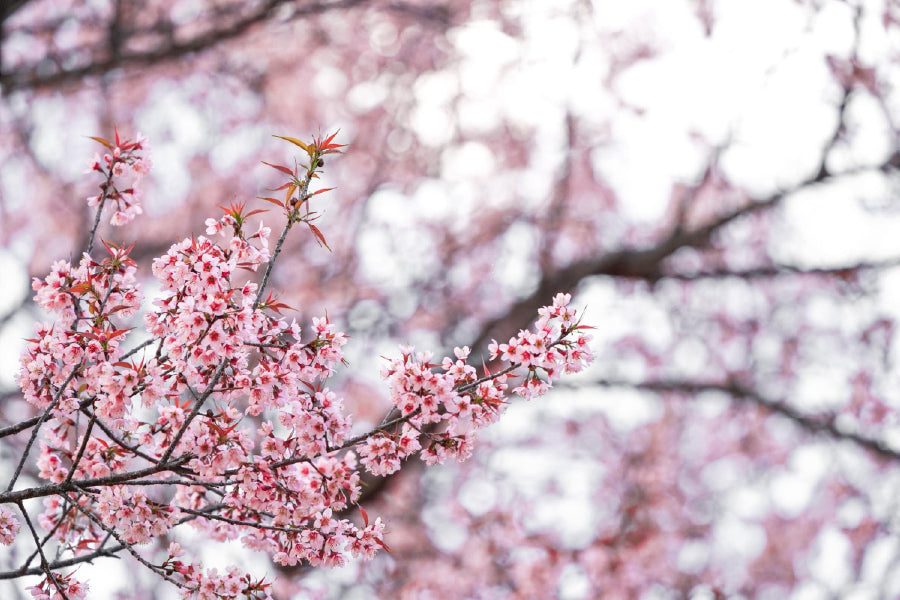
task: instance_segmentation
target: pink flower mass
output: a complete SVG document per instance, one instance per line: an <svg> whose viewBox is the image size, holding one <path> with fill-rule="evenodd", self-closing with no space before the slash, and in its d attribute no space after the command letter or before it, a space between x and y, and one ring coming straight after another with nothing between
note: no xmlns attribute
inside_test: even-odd
<svg viewBox="0 0 900 600"><path fill-rule="evenodd" d="M21 359L18 381L24 398L34 408L33 435L7 490L0 495L0 543L12 545L24 518L37 545L38 565L25 564L26 574L43 574L42 582L29 589L35 598L84 598L88 584L57 564L74 565L116 552L130 555L138 564L179 589L184 598L270 598L270 582L230 567L223 572L184 560L185 551L174 541L161 561L150 542L173 537L185 526L216 542L235 540L285 566L337 567L352 557L371 558L386 547L386 523L361 511L362 520L350 518L361 492L361 468L373 475L390 475L416 454L428 465L470 458L478 430L497 421L513 393L528 398L543 394L562 375L579 371L592 360L587 329L564 293L540 310L534 328L490 349L491 368L470 366L468 347L435 362L431 353L404 347L381 371L395 408L378 427L353 435L353 419L328 383L343 367L346 336L326 317L314 318L307 331L280 315L284 306L264 290L285 236L296 223L311 225L310 186L318 167L290 173L281 210L286 220L278 246L271 251L267 226L246 233L244 205L226 207L224 217L206 220L206 235L177 242L151 265L161 293L143 319L149 339L135 346L125 323L140 310L143 296L128 249L104 242L98 258L86 251L77 265L59 260L44 279L34 279L35 300L54 320L38 324ZM115 143L95 138L110 151L91 166L106 179L90 205L115 212L111 224L120 225L140 213L138 182L149 168L146 139L125 140L116 135ZM341 148L330 137L303 144L312 165ZM15 486L20 471L34 446L40 485ZM40 535L54 538L63 552L57 558L45 557ZM24 501L43 500L36 531ZM238 273L257 274L265 267L261 281L240 281Z"/></svg>

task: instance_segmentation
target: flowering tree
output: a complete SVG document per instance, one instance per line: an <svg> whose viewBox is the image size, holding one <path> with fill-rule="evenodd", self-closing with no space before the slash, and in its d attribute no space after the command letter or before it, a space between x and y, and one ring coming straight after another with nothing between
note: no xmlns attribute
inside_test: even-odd
<svg viewBox="0 0 900 600"><path fill-rule="evenodd" d="M321 184L338 187L317 222L334 253L323 251L315 235L290 235L268 285L306 321L325 312L354 342L342 347L354 370L338 369L328 382L362 426L375 428L394 406L386 392L366 376L397 342L487 355L489 341L521 329L557 290L569 290L597 316L595 368L572 381L568 395L512 407L466 461L423 470L415 460L393 475L376 479L363 470L360 503L389 523L389 552L339 571L280 566L276 595L306 597L291 581L329 597L683 597L898 596L895 492L900 486L897 464L896 183L898 165L898 11L890 0L810 0L630 2L312 1L80 2L35 0L9 3L3 27L0 120L1 235L6 252L42 279L53 260L86 249L94 214L87 215L70 155L88 152L83 134L120 125L152 135L158 169L144 182L150 197L139 231L126 225L116 239L141 239L130 253L142 272L216 205L261 195L271 168L254 166L271 154L269 133L339 125L354 151L328 164ZM31 337L30 297L4 314L6 340ZM2 427L34 417L8 380ZM12 473L28 436L18 435L2 457Z"/></svg>
<svg viewBox="0 0 900 600"><path fill-rule="evenodd" d="M161 559L136 548L189 523L217 541L240 538L248 548L268 552L279 565L337 566L351 556L370 558L384 545L382 519L371 522L363 509L361 526L340 515L357 504L361 490L356 458L374 476L398 472L402 460L418 453L428 465L471 456L474 431L497 420L510 393L529 398L543 394L561 374L580 371L592 356L567 293L542 309L534 331L522 331L507 344L491 343L491 358L503 361L492 373L486 366L481 376L468 362L469 348L456 348L454 357L431 363L432 354L407 347L383 369L396 408L378 427L351 437L352 420L327 383L341 361L346 338L326 317L313 319L312 335L303 340L300 326L277 315L287 307L264 289L291 227L302 222L325 245L309 201L329 189L310 190L328 155L341 152L334 135L307 142L284 137L307 153L308 164L298 168L270 165L288 177L283 200L263 198L278 206L286 221L273 252L269 250L269 229L261 224L250 234L248 219L260 211L245 212L243 204L224 208L224 217L207 219L207 235L224 238L221 244L202 236L177 243L152 266L164 293L144 319L151 338L126 352L124 322L139 310L142 296L129 250L104 242L105 258L93 259L90 244L80 263L55 262L49 277L34 282L37 303L56 316L54 322L40 324L23 357L19 381L25 400L39 411L36 417L0 430L0 438L29 433L28 441L0 500L0 541L10 546L24 521L35 550L8 578L43 573L42 581L29 589L36 598L85 598L88 584L58 570L125 551L155 574L197 598L270 597L269 584L233 568L222 574L185 560L182 546L172 541ZM104 177L98 194L88 199L98 213L92 241L104 207L112 207L111 225L123 225L141 212L139 180L149 171L146 139L122 140L117 133L114 142L95 137L109 151L90 165ZM36 441L39 445L38 474L45 485L15 485ZM260 282L237 282L241 270L253 272L268 264ZM44 509L36 519L26 501L42 499ZM47 546L53 539L61 546L54 559Z"/></svg>

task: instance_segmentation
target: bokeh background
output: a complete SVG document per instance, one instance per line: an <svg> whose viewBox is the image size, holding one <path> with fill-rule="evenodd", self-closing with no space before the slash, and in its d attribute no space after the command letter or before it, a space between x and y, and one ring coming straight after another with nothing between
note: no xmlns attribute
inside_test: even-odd
<svg viewBox="0 0 900 600"><path fill-rule="evenodd" d="M92 218L84 200L99 182L84 172L98 145L87 136L142 133L150 139L154 172L145 186L144 216L123 230L101 230L110 241L132 243L152 294L148 263L231 202L252 201L280 182L260 160L291 164L294 148L271 135L302 137L338 130L348 152L326 162L318 224L333 251L300 234L292 240L273 282L301 321L326 311L351 337L348 368L335 381L363 430L379 421L389 406L377 373L382 359L403 342L445 353L462 344L482 354L490 340L514 336L557 291L571 291L595 330L596 366L538 401L511 405L505 419L484 433L470 462L426 470L415 461L389 480L370 482L363 506L388 520L392 553L333 572L283 571L234 547L206 547L208 562L239 560L279 579L277 598L888 598L900 596L900 401L895 323L900 310L900 91L900 6L893 0L640 0L292 0L14 0L3 4L0 55L0 265L5 291L0 300L0 417L5 425L26 415L13 383L19 352L40 314L30 303L30 277L43 275L54 260L80 256ZM82 567L98 597L169 598L172 594L125 560ZM3 597L24 597L24 583L2 582ZM19 448L0 446L0 459L8 463Z"/></svg>

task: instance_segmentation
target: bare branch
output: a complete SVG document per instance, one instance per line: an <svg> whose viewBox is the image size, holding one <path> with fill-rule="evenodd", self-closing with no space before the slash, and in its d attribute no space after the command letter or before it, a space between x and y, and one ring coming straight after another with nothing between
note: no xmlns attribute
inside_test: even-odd
<svg viewBox="0 0 900 600"><path fill-rule="evenodd" d="M152 29L126 32L130 36L147 36L164 37L165 41L154 48L138 51L121 48L107 40L102 41L102 48L82 49L105 57L70 69L45 72L46 62L41 62L42 68L32 65L0 75L0 86L8 93L14 90L59 87L76 83L84 78L103 74L117 68L149 66L177 60L191 54L204 51L245 34L254 27L280 15L278 9L282 6L293 6L289 19L306 18L333 10L348 9L365 4L368 0L342 0L313 2L298 6L294 0L269 0L262 3L254 10L236 19L224 19L201 34L185 41L177 41L170 35L163 35L171 23L155 23ZM118 50L110 55L108 49ZM117 35L121 36L125 32L119 31Z"/></svg>
<svg viewBox="0 0 900 600"><path fill-rule="evenodd" d="M675 229L670 235L651 247L643 249L626 249L583 259L550 273L545 273L539 284L532 293L512 306L502 315L486 323L472 345L473 349L480 350L487 346L488 341L508 331L515 331L524 324L543 302L559 290L573 291L585 278L601 275L622 278L636 278L655 281L668 276L663 269L663 261L682 248L702 248L708 246L715 234L729 224L743 217L770 210L777 206L790 194L850 173L833 174L821 171L815 175L799 183L790 189L777 192L764 199L750 202L744 206L692 230ZM883 163L867 168L880 170L892 168L895 161L900 160L900 151Z"/></svg>
<svg viewBox="0 0 900 600"><path fill-rule="evenodd" d="M804 413L782 400L773 400L765 398L757 391L733 381L721 382L697 382L678 380L663 380L636 382L602 379L592 383L605 387L624 387L661 393L672 393L690 395L713 391L726 394L740 402L752 404L788 419L810 433L824 435L838 441L849 441L883 458L900 461L900 451L892 448L880 440L864 436L840 427L836 424L836 415L832 414L813 415Z"/></svg>

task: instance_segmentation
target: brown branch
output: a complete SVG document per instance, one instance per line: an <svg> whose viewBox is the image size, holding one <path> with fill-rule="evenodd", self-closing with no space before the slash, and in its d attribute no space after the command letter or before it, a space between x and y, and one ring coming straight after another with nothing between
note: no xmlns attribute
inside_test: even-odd
<svg viewBox="0 0 900 600"><path fill-rule="evenodd" d="M125 49L110 56L78 67L46 73L38 69L36 65L0 74L0 85L7 92L24 89L39 89L76 83L86 77L100 75L117 68L146 66L178 60L190 54L205 51L227 41L242 36L255 26L275 18L281 5L296 5L295 0L268 0L252 12L231 22L212 27L204 33L186 41L178 42L166 35L166 43L152 49L138 52ZM317 15L331 10L352 8L363 4L368 0L337 0L315 2L300 6L296 6L288 18L303 18ZM131 36L161 35L162 24L147 30L127 32ZM103 48L110 48L109 40L103 40Z"/></svg>
<svg viewBox="0 0 900 600"><path fill-rule="evenodd" d="M13 491L0 492L0 503L18 502L29 499L54 495L63 495L70 492L77 492L84 488L88 488L126 484L133 480L168 471L176 472L185 463L192 459L191 455L184 455L168 462L161 462L150 467L138 470L115 474L103 477L72 481L68 483L50 484Z"/></svg>
<svg viewBox="0 0 900 600"><path fill-rule="evenodd" d="M838 174L822 171L787 190L780 191L761 200L752 201L744 206L692 230L684 230L677 227L665 238L652 247L641 249L625 249L583 259L551 273L545 273L539 284L531 294L515 303L502 315L486 323L472 345L474 351L483 351L489 341L509 331L516 331L529 321L538 308L559 291L572 291L585 279L592 276L605 276L656 281L666 276L662 266L663 261L682 248L702 248L708 246L715 234L731 223L743 217L773 209L788 195L815 185L829 181L841 176L865 170L887 170L900 160L899 151L882 164Z"/></svg>
<svg viewBox="0 0 900 600"><path fill-rule="evenodd" d="M733 381L719 382L696 382L677 380L664 380L637 382L601 379L592 383L605 387L624 387L661 393L674 393L692 395L712 391L724 393L741 402L755 405L780 416L786 418L810 433L824 435L835 440L851 442L883 458L900 461L900 450L893 449L881 440L864 436L858 433L837 427L835 414L812 415L801 411L782 400L773 400L765 398L757 391Z"/></svg>
<svg viewBox="0 0 900 600"><path fill-rule="evenodd" d="M56 560L47 564L48 568L53 571L85 563L91 563L98 558L120 558L118 553L125 549L125 545L120 545L108 548L101 548L90 553L67 559ZM43 567L31 567L29 568L24 566L18 569L0 572L0 580L16 579L24 576L37 575L44 573Z"/></svg>
<svg viewBox="0 0 900 600"><path fill-rule="evenodd" d="M1 25L16 12L29 2L29 0L5 0L0 7L0 25Z"/></svg>
<svg viewBox="0 0 900 600"><path fill-rule="evenodd" d="M868 271L875 271L900 266L900 256L880 261L874 261L860 262L855 264L823 268L802 268L796 266L776 263L771 265L741 270L720 269L698 272L689 274L681 273L665 274L659 275L656 279L690 281L709 279L737 278L745 280L768 279L784 276L819 276L849 279L857 273Z"/></svg>
<svg viewBox="0 0 900 600"><path fill-rule="evenodd" d="M179 588L187 588L196 591L196 588L192 588L188 585L178 581L169 576L162 568L152 564L137 552L133 544L126 542L113 528L106 525L95 515L89 510L81 506L75 501L74 507L116 540L124 550L131 554L133 558L152 572L167 581ZM78 491L85 496L91 497L87 491L79 488Z"/></svg>
<svg viewBox="0 0 900 600"><path fill-rule="evenodd" d="M53 585L63 600L68 600L68 598L59 582L57 578L57 574L53 573L49 567L49 563L43 550L39 537L30 517L21 501L17 503L28 528L35 542L37 551L40 556L40 562L39 573L44 573L46 577Z"/></svg>

